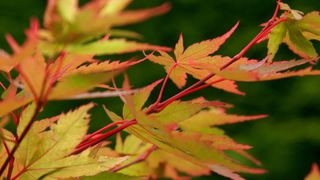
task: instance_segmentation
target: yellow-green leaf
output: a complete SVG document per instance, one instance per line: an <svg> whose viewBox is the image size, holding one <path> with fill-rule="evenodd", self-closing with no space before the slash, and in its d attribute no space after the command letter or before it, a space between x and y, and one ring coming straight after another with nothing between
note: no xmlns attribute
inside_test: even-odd
<svg viewBox="0 0 320 180"><path fill-rule="evenodd" d="M63 20L64 20L68 22L72 22L74 19L77 11L78 5L78 0L58 0L57 3L57 9L59 13Z"/></svg>
<svg viewBox="0 0 320 180"><path fill-rule="evenodd" d="M68 52L80 54L87 54L104 55L115 54L132 52L136 51L151 50L163 50L167 51L171 49L169 48L158 46L156 46L144 43L140 43L132 41L128 41L124 39L112 39L110 40L104 40L98 41L91 43L82 45L78 45L70 46L67 49Z"/></svg>
<svg viewBox="0 0 320 180"><path fill-rule="evenodd" d="M283 41L283 40L286 35L287 30L285 22L283 22L277 25L277 26L273 28L269 35L268 48L268 55L269 57L268 62L272 62L272 61L278 50L280 45Z"/></svg>

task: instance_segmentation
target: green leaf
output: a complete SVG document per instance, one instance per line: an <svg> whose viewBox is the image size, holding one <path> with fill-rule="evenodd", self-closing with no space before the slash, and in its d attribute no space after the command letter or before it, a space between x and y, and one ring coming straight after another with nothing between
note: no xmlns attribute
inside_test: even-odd
<svg viewBox="0 0 320 180"><path fill-rule="evenodd" d="M66 99L69 97L77 95L81 93L86 92L94 88L95 88L96 85L110 81L117 73L118 72L104 72L100 73L92 73L86 74L86 73L70 75L66 77L65 77L60 81L58 83L52 90L52 91L49 96L49 99L53 100L54 99Z"/></svg>
<svg viewBox="0 0 320 180"><path fill-rule="evenodd" d="M52 119L45 119L40 121L36 121L19 147L16 154L16 162L20 164L20 166L25 167L22 171L21 179L49 179L64 178L95 175L101 172L106 171L126 160L128 158L126 157L113 158L104 156L91 157L91 148L77 155L70 155L76 147L83 139L87 132L89 120L89 116L88 112L93 106L93 104L88 104L74 111L60 115L58 121L56 118ZM24 120L32 114L33 106L32 104L24 112L21 120ZM20 171L22 169L18 169L13 172Z"/></svg>
<svg viewBox="0 0 320 180"><path fill-rule="evenodd" d="M31 95L25 91L22 91L12 97L7 98L1 101L0 102L0 116L1 116L5 115L18 108L22 106L27 104L33 100L31 99L33 99Z"/></svg>
<svg viewBox="0 0 320 180"><path fill-rule="evenodd" d="M305 31L318 35L320 35L320 16L319 11L316 11L309 13L304 16L301 21L297 22L299 23L299 27L303 30L301 31Z"/></svg>
<svg viewBox="0 0 320 180"><path fill-rule="evenodd" d="M103 8L101 12L102 15L115 14L119 13L120 12L126 8L132 1L133 0L109 0Z"/></svg>
<svg viewBox="0 0 320 180"><path fill-rule="evenodd" d="M148 108L138 110L142 103L137 106L135 104L135 98L140 102L144 102L147 97L145 94L150 94L149 88L147 92L141 91L125 99L130 99L130 106L134 106L130 110L123 114L124 118L133 117L137 120L138 124L126 128L126 131L134 135L147 143L155 144L161 150L163 150L193 164L213 171L228 177L232 173L238 172L257 173L263 173L265 170L247 167L236 162L223 151L229 150L242 154L252 160L252 158L244 154L242 150L248 150L250 146L236 143L230 138L214 128L210 131L209 129L214 125L239 122L246 120L254 120L265 116L234 116L223 115L220 120L215 118L213 111L205 111L206 107L210 109L215 105L202 99L198 99L191 101L182 102L178 101L172 103L159 113L146 114L145 112ZM133 168L126 173L131 174L135 172ZM124 101L126 106L128 106L128 101ZM138 97L143 95L142 101ZM202 128L189 128L198 126ZM189 122L188 119L194 119Z"/></svg>
<svg viewBox="0 0 320 180"><path fill-rule="evenodd" d="M319 74L320 72L319 70L312 70L312 67L296 71L285 71L291 68L300 66L310 62L309 60L299 60L281 61L270 63L262 63L255 60L249 60L246 58L242 58L228 67L222 71L220 71L220 67L224 64L230 61L231 58L226 57L212 56L214 57L209 57L200 61L196 63L192 63L190 66L194 68L204 68L220 77L231 80L248 82L263 81L277 79L285 78L294 76L315 75Z"/></svg>
<svg viewBox="0 0 320 180"><path fill-rule="evenodd" d="M17 129L17 134L19 137L27 125L31 120L32 116L34 115L36 106L35 103L31 103L33 104L28 105L24 110L21 115Z"/></svg>
<svg viewBox="0 0 320 180"><path fill-rule="evenodd" d="M103 172L105 173L101 173L95 176L87 177L81 177L81 180L93 180L91 179L98 180L123 180L121 179L126 180L138 180L142 179L140 177L136 177L124 175L119 173L111 173Z"/></svg>
<svg viewBox="0 0 320 180"><path fill-rule="evenodd" d="M89 119L89 114L86 112L93 107L93 104L89 104L81 107L74 111L70 112L66 114L62 114L56 124L54 124L50 127L50 131L43 132L43 136L46 141L43 147L44 156L33 164L35 166L38 164L45 163L62 158L70 154L74 149L82 140L82 138L86 135L88 127ZM51 138L51 141L47 140Z"/></svg>
<svg viewBox="0 0 320 180"><path fill-rule="evenodd" d="M280 45L283 41L284 37L285 38L287 30L285 22L283 22L277 25L277 26L273 28L269 35L268 48L268 53L269 57L268 62L272 62L272 61L278 50Z"/></svg>
<svg viewBox="0 0 320 180"><path fill-rule="evenodd" d="M48 177L42 179L57 179L74 177L89 176L95 175L101 172L106 171L112 168L127 159L127 157L114 158L110 157L102 157L102 156L97 159L93 159L90 155L90 150L86 150L78 155L73 155L60 160L56 160L56 161L51 163L37 164L37 169L45 169L49 172L41 177ZM35 174L39 174L36 171Z"/></svg>
<svg viewBox="0 0 320 180"><path fill-rule="evenodd" d="M82 45L77 45L69 46L67 49L68 52L80 54L89 54L102 55L106 55L124 53L139 51L148 50L162 50L167 51L171 49L169 48L158 46L156 46L144 43L140 43L132 41L128 41L124 39L112 39L110 40L105 40L97 41L90 43Z"/></svg>
<svg viewBox="0 0 320 180"><path fill-rule="evenodd" d="M58 0L57 3L57 9L59 13L63 20L67 21L68 22L72 22L74 19L77 12L78 4L78 0Z"/></svg>
<svg viewBox="0 0 320 180"><path fill-rule="evenodd" d="M286 38L286 42L291 50L302 57L308 59L315 59L313 58L317 57L317 53L314 47L310 41L306 38L303 35L300 29L299 28L298 24L297 24L293 22L288 22L288 38Z"/></svg>
<svg viewBox="0 0 320 180"><path fill-rule="evenodd" d="M237 23L233 28L226 33L220 37L200 42L201 43L196 43L192 45L187 48L186 49L181 56L179 60L178 58L177 61L182 61L195 60L206 57L207 56L215 52L219 49L221 45L225 43L225 42L233 33L236 29L238 27L239 23Z"/></svg>

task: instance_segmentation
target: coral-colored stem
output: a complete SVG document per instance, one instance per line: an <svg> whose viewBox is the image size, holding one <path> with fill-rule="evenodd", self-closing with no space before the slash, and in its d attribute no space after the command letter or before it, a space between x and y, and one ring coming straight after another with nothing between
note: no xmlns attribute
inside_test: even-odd
<svg viewBox="0 0 320 180"><path fill-rule="evenodd" d="M178 64L176 62L169 70L162 85L159 95L155 103L156 104L160 103L164 90L164 89L166 85L170 75L174 69Z"/></svg>
<svg viewBox="0 0 320 180"><path fill-rule="evenodd" d="M86 149L99 143L105 139L115 134L128 127L132 125L137 124L137 122L134 118L133 120L128 121L124 123L120 126L114 129L109 131L102 135L97 137L97 138L89 140L91 141L83 142L85 143L79 145L75 150L75 151L70 154L76 154L80 153Z"/></svg>
<svg viewBox="0 0 320 180"><path fill-rule="evenodd" d="M242 51L235 56L227 63L220 68L221 71L225 69L238 60L256 43L261 39L265 37L265 36L269 34L272 29L273 28L278 24L286 20L285 18L281 18L279 19L273 23L271 23L267 26L251 41Z"/></svg>
<svg viewBox="0 0 320 180"><path fill-rule="evenodd" d="M110 172L116 172L128 167L132 166L132 165L136 164L145 160L149 157L151 153L157 149L157 147L158 146L154 145L148 149L135 160L129 163L122 166L119 166L111 169Z"/></svg>
<svg viewBox="0 0 320 180"><path fill-rule="evenodd" d="M149 108L146 112L147 114L152 111L154 111L155 108L156 110L158 106L161 101L162 96L163 96L164 89L166 85L170 75L174 69L178 64L176 62L169 70L167 74L160 90L159 95L155 103L151 106Z"/></svg>
<svg viewBox="0 0 320 180"><path fill-rule="evenodd" d="M108 129L114 126L125 123L127 121L117 121L112 123L111 123L104 127L98 130L91 134L86 136L84 140L79 144L82 144L84 142L89 140L100 133L107 130Z"/></svg>
<svg viewBox="0 0 320 180"><path fill-rule="evenodd" d="M277 5L274 13L271 19L273 22L277 17L279 12L280 6L280 4L281 0L277 0Z"/></svg>
<svg viewBox="0 0 320 180"><path fill-rule="evenodd" d="M182 97L187 93L194 88L195 88L208 80L215 75L211 73L209 75L192 85L186 89L182 91L170 98L165 101L160 103L156 106L155 106L151 109L150 109L145 113L149 114L157 112L159 112L160 109L163 109L162 105L163 106L167 106L165 105L169 104L174 101Z"/></svg>
<svg viewBox="0 0 320 180"><path fill-rule="evenodd" d="M5 91L7 88L2 84L4 83L0 82L0 87Z"/></svg>

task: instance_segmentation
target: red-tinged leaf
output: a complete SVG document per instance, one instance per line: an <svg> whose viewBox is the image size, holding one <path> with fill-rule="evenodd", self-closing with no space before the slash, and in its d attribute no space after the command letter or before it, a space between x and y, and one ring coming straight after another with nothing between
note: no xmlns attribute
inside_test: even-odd
<svg viewBox="0 0 320 180"><path fill-rule="evenodd" d="M185 87L187 74L191 75L197 79L201 79L207 76L210 73L204 68L193 68L189 65L206 57L210 54L214 53L231 35L237 27L239 23L237 23L231 30L222 36L214 39L209 40L194 44L190 46L184 51L183 38L182 34L181 34L174 51L175 59L165 52L159 51L161 56L153 56L155 55L148 56L148 59L156 63L163 65L167 73L170 73L169 78L180 88ZM210 84L214 87L221 89L238 94L244 94L237 89L237 85L232 81L216 82L222 78L217 76L208 80L206 83ZM175 65L174 69L171 68Z"/></svg>
<svg viewBox="0 0 320 180"><path fill-rule="evenodd" d="M107 82L126 68L130 66L140 62L141 61L129 61L123 62L115 61L111 62L109 61L105 61L97 64L96 62L90 64L81 66L77 68L64 73L58 81L55 87L53 87L52 92L49 97L49 99L67 99L71 98L95 88L99 84Z"/></svg>
<svg viewBox="0 0 320 180"><path fill-rule="evenodd" d="M244 178L237 174L233 172L229 169L225 167L218 165L214 165L210 166L211 169L218 174L222 176L227 177L234 180L245 180Z"/></svg>
<svg viewBox="0 0 320 180"><path fill-rule="evenodd" d="M182 88L186 85L187 81L187 74L186 74L184 69L179 66L176 66L171 72L169 77L177 86L177 87L181 89ZM174 65L172 66L166 66L164 67L167 72L171 71L170 70Z"/></svg>
<svg viewBox="0 0 320 180"><path fill-rule="evenodd" d="M275 79L279 79L293 76L314 75L319 74L318 70L313 70L309 68L307 70L299 71L295 73L289 72L284 72L287 70L294 67L303 65L309 62L309 60L300 60L282 61L270 63L266 63L262 64L256 60L249 60L246 58L242 58L227 68L220 72L220 68L224 63L229 62L230 58L226 57L212 56L214 57L210 57L204 58L195 63L196 62L192 62L191 66L198 69L203 68L207 69L208 71L226 79L238 81L245 81L249 82L270 80ZM255 67L254 70L250 68Z"/></svg>
<svg viewBox="0 0 320 180"><path fill-rule="evenodd" d="M203 41L199 43L194 44L188 47L177 61L181 61L196 60L207 56L217 51L222 44L231 36L238 26L239 24L238 22L231 30L222 36L209 40Z"/></svg>
<svg viewBox="0 0 320 180"><path fill-rule="evenodd" d="M6 39L10 40L9 41L9 44L15 44L11 46L14 50L14 52L12 55L6 54L8 53L2 52L0 54L0 70L2 71L9 72L18 64L33 54L35 51L39 41L38 38L38 31L39 25L37 20L32 20L30 24L30 28L26 31L27 40L23 43L21 47L19 47L12 37L8 35L7 37L11 37Z"/></svg>
<svg viewBox="0 0 320 180"><path fill-rule="evenodd" d="M241 95L244 95L244 93L239 90L237 84L233 81L229 80L225 80L221 81L221 80L223 77L218 75L217 77L217 75L204 82L208 84L209 84L213 87L224 90L225 91ZM182 67L184 68L187 73L191 75L195 78L200 80L201 79L205 78L210 72L207 68L212 68L210 67L206 67L205 69L197 68L198 66L195 68L189 66L183 65ZM206 64L209 66L211 66L211 64ZM212 67L214 67L213 65Z"/></svg>
<svg viewBox="0 0 320 180"><path fill-rule="evenodd" d="M170 72L170 74L169 78L180 88L184 87L186 84L187 75L184 69L177 65L173 58L169 55L167 53L163 52L160 51L160 52L162 56L158 56L150 55L149 54L148 59L151 61L158 64L164 65L164 67L167 73L169 73ZM173 66L175 66L174 69L173 68L172 70ZM170 71L171 70L171 72Z"/></svg>
<svg viewBox="0 0 320 180"><path fill-rule="evenodd" d="M81 66L65 74L79 74L83 73L85 74L94 73L107 72L111 72L114 70L120 69L124 69L134 65L140 62L141 61L126 61L122 62L118 61L112 61L106 60L108 61L89 63L91 64Z"/></svg>
<svg viewBox="0 0 320 180"><path fill-rule="evenodd" d="M123 98L125 105L123 108L123 117L127 117L124 119L128 119L130 114L134 116L130 118L134 118L135 116L135 112L141 110L144 105L149 97L152 91L156 86L160 84L162 80L158 80L140 90L139 92L134 94L135 95L129 95L123 96Z"/></svg>
<svg viewBox="0 0 320 180"><path fill-rule="evenodd" d="M184 46L183 37L182 33L181 33L178 41L175 47L174 54L177 60L180 59L180 58L183 54L184 50Z"/></svg>
<svg viewBox="0 0 320 180"><path fill-rule="evenodd" d="M132 1L133 0L111 0L107 1L101 12L102 15L111 14L116 14L120 12L126 8Z"/></svg>
<svg viewBox="0 0 320 180"><path fill-rule="evenodd" d="M285 78L299 76L303 76L316 75L320 75L320 70L312 70L312 68L305 68L305 69L294 71L290 71L282 73L276 73L271 75L267 75L263 77L263 80L271 80Z"/></svg>
<svg viewBox="0 0 320 180"><path fill-rule="evenodd" d="M39 98L41 94L41 93L45 92L46 84L45 78L47 78L46 75L46 64L45 59L41 54L40 52L36 52L34 56L26 58L26 59L21 62L19 68L20 78L24 84L25 88L35 96Z"/></svg>
<svg viewBox="0 0 320 180"><path fill-rule="evenodd" d="M137 124L126 128L127 131L144 141L155 145L159 148L164 150L176 156L196 165L206 168L210 168L211 165L219 165L227 168L231 172L264 173L263 169L250 168L237 163L223 151L230 150L237 153L250 148L250 146L236 143L219 131L216 130L209 125L196 129L191 128L192 127L196 127L198 122L194 120L194 123L187 123L190 128L189 128L180 124L199 113L204 112L210 103L200 99L195 99L197 100L184 102L173 102L160 112L151 114L145 113L150 107L141 110L135 107L127 108L131 111L124 109L123 118L128 119L134 118L137 120ZM125 100L125 106L136 106L134 101L134 99L138 99L139 102L145 102L147 98L144 92L141 91L131 97L127 97L124 99L131 99L129 104ZM143 93L143 98L138 98L140 93ZM138 103L138 107L142 107L142 103ZM240 118L238 121L245 120ZM149 90L146 94L150 94ZM172 114L176 115L172 118ZM209 116L202 116L206 118ZM259 117L252 117L253 119ZM238 122L235 119L234 122Z"/></svg>
<svg viewBox="0 0 320 180"><path fill-rule="evenodd" d="M0 70L2 71L9 72L12 68L13 67L15 66L15 62L10 59L10 55L8 54L4 51L0 50Z"/></svg>
<svg viewBox="0 0 320 180"><path fill-rule="evenodd" d="M293 9L287 4L279 1L278 4L280 5L280 9L286 11L290 13L293 19L297 20L301 20L303 17L303 15L304 13L300 11Z"/></svg>
<svg viewBox="0 0 320 180"><path fill-rule="evenodd" d="M144 43L140 43L132 41L128 41L124 39L113 39L111 40L104 40L82 45L78 45L70 46L67 49L68 52L79 54L85 54L104 55L126 53L138 51L149 50L159 50L168 51L171 49L166 47L156 46Z"/></svg>
<svg viewBox="0 0 320 180"><path fill-rule="evenodd" d="M320 178L320 171L319 167L315 162L312 166L310 173L303 179L306 180L319 180Z"/></svg>
<svg viewBox="0 0 320 180"><path fill-rule="evenodd" d="M131 10L122 12L115 16L107 17L110 18L109 20L113 26L121 26L123 25L135 23L143 21L151 17L163 14L169 11L171 7L169 3L165 3L157 7L139 10Z"/></svg>
<svg viewBox="0 0 320 180"><path fill-rule="evenodd" d="M32 96L24 91L21 91L19 94L13 97L7 98L9 99L5 99L1 101L0 102L0 115L1 117L17 109L22 106L27 104L32 101Z"/></svg>
<svg viewBox="0 0 320 180"><path fill-rule="evenodd" d="M265 115L261 115L245 116L233 115L225 113L226 112L222 109L218 109L212 108L211 109L202 111L196 114L190 118L185 120L179 124L184 127L200 126L207 127L221 125L237 123L247 121L255 120L259 119L264 118L267 116Z"/></svg>
<svg viewBox="0 0 320 180"><path fill-rule="evenodd" d="M92 42L95 37L110 33L113 26L120 26L140 22L154 16L165 13L170 9L170 5L167 2L160 6L152 8L139 10L125 11L123 10L132 0L125 0L91 1L80 7L78 7L78 0L50 0L47 7L44 20L46 28L41 35L42 39L41 45L46 47L42 49L48 54L52 56L65 48L71 47L75 45L78 46L85 42ZM90 28L88 28L88 24L90 24Z"/></svg>

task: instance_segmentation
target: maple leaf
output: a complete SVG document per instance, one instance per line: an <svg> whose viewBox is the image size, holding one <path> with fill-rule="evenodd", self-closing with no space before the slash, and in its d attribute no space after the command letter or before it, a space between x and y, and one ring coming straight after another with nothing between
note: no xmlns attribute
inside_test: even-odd
<svg viewBox="0 0 320 180"><path fill-rule="evenodd" d="M16 90L10 94L12 95L0 101L0 116L4 115L30 102L37 97L38 99L41 95L45 96L48 91L48 100L58 100L68 99L75 96L89 91L95 88L99 84L108 82L122 71L127 68L140 62L141 61L127 61L123 62L115 61L108 61L98 62L87 55L81 55L73 56L72 54L68 54L62 57L58 57L56 61L47 68L42 55L37 53L24 61L20 63L22 75L16 79L22 81L23 90L16 94ZM35 69L39 69L39 71L32 71ZM44 81L45 77L47 81Z"/></svg>
<svg viewBox="0 0 320 180"><path fill-rule="evenodd" d="M208 57L201 59L196 62L193 62L189 65L193 68L201 68L206 69L210 72L216 74L216 75L225 79L237 81L245 81L250 82L271 80L285 78L294 76L315 75L320 74L320 70L314 70L310 67L301 70L293 71L287 71L288 69L299 66L303 65L310 62L309 60L299 60L281 61L269 63L263 61L251 60L246 58L242 58L228 67L221 71L221 67L223 67L225 63L228 63L231 59L230 57L212 56L213 57Z"/></svg>
<svg viewBox="0 0 320 180"><path fill-rule="evenodd" d="M175 179L181 178L178 172L186 173L191 176L195 176L206 175L210 174L210 170L206 168L201 167L191 163L190 162L178 157L173 154L167 152L160 149L155 149L146 159L138 164L135 164L119 171L119 173L135 176L150 176L154 178L168 177ZM120 155L130 155L131 157L120 165L119 166L128 164L134 161L142 155L150 148L152 147L152 145L141 140L133 135L130 135L122 142L121 138L117 138L115 151Z"/></svg>
<svg viewBox="0 0 320 180"><path fill-rule="evenodd" d="M212 104L202 99L198 99L190 101L176 101L172 103L160 112L150 114L146 113L148 108L141 109L151 92L155 84L153 84L141 91L133 95L123 96L125 104L123 110L123 119L137 119L137 124L129 127L125 130L139 138L145 142L156 145L159 149L176 156L197 166L210 169L219 174L229 177L233 176L235 172L262 173L265 171L261 169L250 168L235 162L223 151L230 150L243 155L244 150L250 149L250 146L239 144L235 142L221 131L216 131L217 127L211 127L216 124L233 123L239 121L258 119L264 117L264 115L256 116L245 116L241 117L224 115L219 121L213 119L208 121L208 117L212 117L212 108L216 108ZM107 110L109 117L115 121L121 119L117 115ZM196 126L199 121L198 129L191 128ZM188 124L189 119L193 124ZM206 111L206 109L211 109L211 111Z"/></svg>
<svg viewBox="0 0 320 180"><path fill-rule="evenodd" d="M238 22L232 29L225 34L220 37L200 42L201 43L196 43L192 45L185 49L184 48L182 35L181 34L174 51L175 59L168 54L159 50L160 56L149 55L148 59L155 63L163 65L171 80L180 88L184 87L186 83L187 74L191 75L197 79L201 79L207 76L209 72L206 70L200 69L190 68L189 63L196 62L200 59L205 58L217 51L222 44L230 37L237 27ZM223 81L225 82L220 82L212 84L212 86L221 89L235 93L242 94L237 88L237 86L231 81ZM205 82L207 83L214 82L220 78L218 77L214 77Z"/></svg>
<svg viewBox="0 0 320 180"><path fill-rule="evenodd" d="M160 56L150 55L148 59L156 63L163 65L170 79L181 89L186 83L187 74L191 75L195 78L201 80L207 77L210 73L215 75L205 82L213 87L237 94L245 94L239 91L235 81L261 81L277 79L295 76L312 75L318 75L320 72L319 70L312 70L309 66L308 68L296 71L286 71L293 67L300 66L311 61L308 60L297 60L274 62L265 62L271 58L260 61L247 59L248 58L241 58L229 66L225 67L233 58L217 55L209 56L219 48L232 33L237 26L236 24L229 32L222 36L212 40L205 41L192 45L185 50L183 44L183 39L181 34L174 51L175 59L165 52L159 51ZM282 41L281 37L285 36L281 28L287 25L285 25L280 23L271 34L277 34L277 36L270 35L269 44L273 44L269 48L270 57L275 55L279 45Z"/></svg>
<svg viewBox="0 0 320 180"><path fill-rule="evenodd" d="M104 156L92 157L91 152L91 148L77 155L70 155L75 148L83 139L87 132L89 120L89 114L86 112L93 107L93 104L88 104L66 114L63 114L58 117L36 121L18 148L15 157L15 169L13 171L13 177L16 176L22 179L36 179L40 178L45 179L68 178L70 177L89 176L94 175L112 168L123 161L127 159L127 157L112 158ZM18 136L22 131L29 122L35 110L35 105L33 103L23 111L17 131ZM9 147L12 147L12 142L8 141Z"/></svg>
<svg viewBox="0 0 320 180"><path fill-rule="evenodd" d="M310 173L303 179L306 180L316 180L320 179L320 171L318 166L315 162L312 166Z"/></svg>
<svg viewBox="0 0 320 180"><path fill-rule="evenodd" d="M319 36L320 36L319 28L320 24L320 19L319 12L314 11L309 13L304 16L302 12L295 10L291 9L288 5L284 3L280 3L281 9L290 13L285 13L281 16L287 20L279 24L273 29L269 35L268 50L269 57L268 61L271 62L278 50L281 43L285 43L288 45L289 49L301 57L307 59L314 60L318 55L315 48L310 40L320 40Z"/></svg>
<svg viewBox="0 0 320 180"><path fill-rule="evenodd" d="M9 72L18 64L22 61L26 59L34 53L38 44L39 40L38 36L39 34L39 24L37 20L33 19L30 23L30 27L26 32L27 39L20 47L18 44L13 38L12 36L8 34L6 38L13 51L13 54L11 55L2 50L0 52L0 70L2 71Z"/></svg>
<svg viewBox="0 0 320 180"><path fill-rule="evenodd" d="M81 54L93 54L97 55L110 54L115 54L131 52L142 50L161 50L168 51L171 49L164 47L151 45L146 43L139 43L132 41L128 41L124 39L112 39L108 40L103 40L94 42L87 44L70 46L65 50L72 53Z"/></svg>
<svg viewBox="0 0 320 180"><path fill-rule="evenodd" d="M116 1L112 0L92 1L81 7L78 6L78 0L50 0L45 15L45 27L47 28L42 30L40 48L48 55L53 56L58 52L65 49L70 52L93 54L113 54L131 52L142 50L162 50L167 51L169 48L131 41L126 41L123 39L101 40L96 40L96 37L106 34L112 34L111 28L114 26L119 26L139 22L154 16L167 12L170 8L169 4L164 4L158 7L140 10L124 11L126 7L132 1L126 0L122 0ZM90 28L86 27L90 23Z"/></svg>

